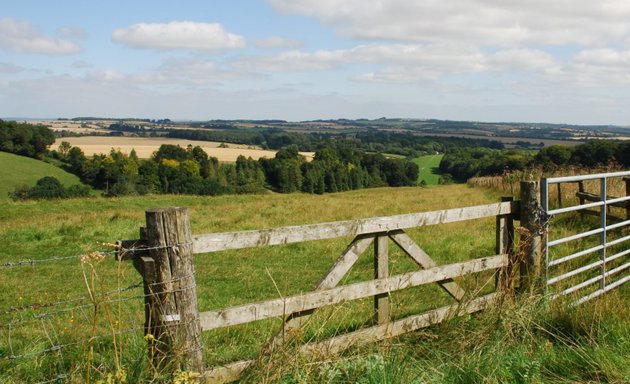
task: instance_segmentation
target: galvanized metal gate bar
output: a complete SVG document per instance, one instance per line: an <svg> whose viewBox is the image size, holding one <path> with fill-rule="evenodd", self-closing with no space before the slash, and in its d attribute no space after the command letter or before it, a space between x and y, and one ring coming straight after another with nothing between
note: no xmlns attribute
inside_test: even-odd
<svg viewBox="0 0 630 384"><path fill-rule="evenodd" d="M630 202L630 196L616 197L607 196L609 184L609 179L622 177L626 178L630 177L629 171L576 176L543 178L541 183L542 205L545 215L549 217L594 208L599 208L599 227L591 230L556 239L545 241L545 256L546 285L549 286L599 267L599 274L551 295L551 299L572 293L594 284L599 284L598 289L578 299L575 303L577 305L589 300L630 281L630 274L610 283L608 281L611 276L630 270L630 261L607 271L607 263L630 255L630 249L626 249L613 255L607 256L608 248L630 240L630 236L626 236L610 241L607 235L610 230L617 229L630 226L630 220L626 219L618 223L608 224L608 210L614 203L619 208L619 203ZM549 201L549 191L552 184L583 182L590 180L599 181L598 201L584 203L573 206L551 209ZM555 246L594 235L599 235L599 245L581 250L550 261L549 249ZM599 260L576 268L556 276L549 276L549 268L559 265L595 252L599 252Z"/></svg>

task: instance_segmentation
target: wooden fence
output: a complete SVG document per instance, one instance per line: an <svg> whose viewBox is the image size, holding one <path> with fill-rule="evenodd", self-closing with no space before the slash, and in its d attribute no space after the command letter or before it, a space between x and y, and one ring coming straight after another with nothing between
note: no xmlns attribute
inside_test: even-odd
<svg viewBox="0 0 630 384"><path fill-rule="evenodd" d="M254 361L239 361L220 367L206 368L203 362L202 332L274 317L283 318L283 327L268 343L271 348L283 344L291 333L285 331L300 326L318 308L363 298L374 297L374 326L339 335L325 341L303 345L300 350L305 353L340 351L353 345L385 339L441 322L450 317L480 311L497 300L502 290L512 289L514 285L511 279L513 266L521 265L520 286L526 286L534 280L528 275L540 269L540 240L534 229L527 242L526 259L515 260L514 221L523 218L522 226L533 229L537 224L540 199L536 189L537 183L524 183L522 203L505 197L501 203L401 215L259 230L192 235L186 208L169 208L146 211L146 227L140 229L140 240L127 240L120 243L119 260L131 260L143 277L146 297L146 333L149 337L149 352L156 367L168 367L201 372L206 382L234 382ZM355 237L312 292L217 310L198 312L192 259L194 254L336 238L345 236ZM404 231L413 228L479 219L496 217L496 255L440 266ZM453 299L454 304L396 320L390 320L388 296L392 292L431 283L439 284ZM497 271L496 292L473 298L455 281L457 277L489 270ZM374 279L349 285L337 286L363 252L374 244ZM392 276L388 272L388 257L389 241L397 246L417 264L419 270Z"/></svg>

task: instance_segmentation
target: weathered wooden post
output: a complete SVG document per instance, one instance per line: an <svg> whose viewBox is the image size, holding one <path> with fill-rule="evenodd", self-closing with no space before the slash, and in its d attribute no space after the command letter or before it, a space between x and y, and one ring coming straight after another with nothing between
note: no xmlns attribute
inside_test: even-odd
<svg viewBox="0 0 630 384"><path fill-rule="evenodd" d="M143 274L150 293L150 308L147 317L147 335L152 351L153 363L157 369L166 368L198 372L203 372L203 353L194 272L193 259L192 238L187 208L174 207L146 211L146 222L145 239L149 252L149 257L141 258Z"/></svg>
<svg viewBox="0 0 630 384"><path fill-rule="evenodd" d="M374 246L374 278L379 279L388 277L388 237L385 235L379 235L375 237ZM389 294L386 293L374 296L375 319L374 319L377 324L386 324L389 320Z"/></svg>
<svg viewBox="0 0 630 384"><path fill-rule="evenodd" d="M626 196L630 196L630 177L624 177L623 179L625 183L625 186ZM627 201L626 204L626 219L629 220L630 220L630 201Z"/></svg>
<svg viewBox="0 0 630 384"><path fill-rule="evenodd" d="M585 189L584 182L583 180L579 180L578 183L578 191L577 195L579 199L579 203L580 205L584 205L586 201L585 197L584 197L586 193ZM585 211L580 209L579 213L582 218L585 216Z"/></svg>
<svg viewBox="0 0 630 384"><path fill-rule="evenodd" d="M536 181L521 181L521 225L524 229L521 233L522 250L525 251L520 264L520 287L521 291L536 291L542 288L541 281L541 274L543 259L543 237L545 229L545 225L543 221L543 210L541 205L540 182Z"/></svg>
<svg viewBox="0 0 630 384"><path fill-rule="evenodd" d="M508 265L504 268L501 269L497 275L496 288L500 290L509 290L513 289L512 273L517 262L514 258L515 254L514 249L514 212L504 215L500 215L496 217L496 243L495 250L496 254L507 254L509 259ZM512 206L514 207L513 196L501 197L501 202L512 202Z"/></svg>

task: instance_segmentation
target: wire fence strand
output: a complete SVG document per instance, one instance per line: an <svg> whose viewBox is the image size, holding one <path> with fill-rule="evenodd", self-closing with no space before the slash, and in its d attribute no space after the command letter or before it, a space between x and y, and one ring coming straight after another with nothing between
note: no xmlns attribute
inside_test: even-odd
<svg viewBox="0 0 630 384"><path fill-rule="evenodd" d="M112 333L97 335L82 339L78 341L64 344L59 344L51 343L50 347L40 350L31 352L23 353L19 355L0 356L0 359L5 360L14 360L31 358L43 355L48 353L60 351L70 347L82 345L99 340L123 335L133 333L139 331L144 331L144 327L142 326L135 327Z"/></svg>
<svg viewBox="0 0 630 384"><path fill-rule="evenodd" d="M102 245L114 248L114 250L102 251L96 251L91 253L68 256L57 256L39 259L25 258L3 262L0 266L6 268L24 266L33 266L37 264L57 261L61 261L74 259L78 260L98 254L101 258L107 255L119 255L132 254L141 252L145 252L153 250L170 249L177 251L182 246L189 246L193 244L192 242L167 245L155 246L143 246L143 245L131 248L124 248L118 244L108 243L99 243Z"/></svg>
<svg viewBox="0 0 630 384"><path fill-rule="evenodd" d="M36 264L68 260L74 259L79 260L90 255L91 254L78 254L80 255L66 256L56 256L47 258L37 259L25 259L9 261L3 262L0 267L7 267L5 268L24 266L35 266ZM107 255L111 255L116 254L117 251L95 251L104 258Z"/></svg>
<svg viewBox="0 0 630 384"><path fill-rule="evenodd" d="M4 335L6 346L0 354L0 361L38 361L45 355L57 361L58 374L47 380L36 382L38 384L61 383L71 379L71 373L64 371L65 361L74 350L103 345L103 340L113 339L117 343L119 337L129 334L138 333L145 337L146 325L136 317L127 320L110 318L108 314L109 306L118 303L150 299L159 302L163 296L196 289L196 285L191 280L195 274L188 274L157 283L148 284L141 280L125 286L95 294L88 294L50 300L31 300L26 304L13 305L0 309L0 318L5 320L4 324L0 322L0 330ZM167 249L178 253L180 247L192 245L188 243L160 246L137 246L125 248L117 244L104 244L100 245L115 248L111 250L102 250L69 256L57 256L41 258L26 257L0 261L0 274L10 274L11 268L31 267L58 262L77 261L83 264L97 262L111 255L115 256L117 260L132 259L151 251ZM169 326L152 327L151 333L162 328L169 332ZM140 295L133 291L143 288L147 290ZM29 332L26 340L21 338L23 332ZM121 330L123 322L129 328ZM91 331L85 327L93 323ZM97 314L101 311L105 311L103 316ZM100 318L97 326L94 320ZM153 293L154 288L160 292Z"/></svg>
<svg viewBox="0 0 630 384"><path fill-rule="evenodd" d="M21 317L16 320L4 323L0 323L0 328L4 328L13 327L33 322L43 318L49 318L58 315L93 307L97 304L99 306L105 305L149 298L156 296L153 293L145 294L106 300L98 301L57 310L34 314L30 316ZM116 293L128 291L142 286L143 282L139 282L126 287L100 294L95 298L109 297ZM178 293L196 289L196 285L189 285L182 287L178 287L177 284L173 284L177 286L172 289L161 291L159 295ZM165 285L181 282L195 275L191 274L163 282L150 284L149 286ZM12 313L10 309L4 312L4 314ZM14 312L25 312L20 308ZM86 296L85 301L93 299ZM64 303L58 302L53 304Z"/></svg>
<svg viewBox="0 0 630 384"><path fill-rule="evenodd" d="M71 298L54 302L40 303L34 303L28 304L18 307L10 307L6 309L0 311L0 315L3 315L15 312L21 312L29 310L38 310L42 308L46 308L55 307L76 302L86 301L89 300L94 300L89 296L79 296ZM113 294L125 292L137 288L142 287L143 283L144 282L140 281L126 287L108 291L95 295L96 299L97 298L113 295Z"/></svg>
<svg viewBox="0 0 630 384"><path fill-rule="evenodd" d="M34 384L44 384L57 383L64 382L68 377L68 375L66 374L56 374L58 375L54 378L44 381L37 382Z"/></svg>

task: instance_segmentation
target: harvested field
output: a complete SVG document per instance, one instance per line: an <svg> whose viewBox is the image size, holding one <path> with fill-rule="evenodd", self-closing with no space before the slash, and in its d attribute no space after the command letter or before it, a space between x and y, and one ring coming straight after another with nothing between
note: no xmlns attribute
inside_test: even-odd
<svg viewBox="0 0 630 384"><path fill-rule="evenodd" d="M109 153L112 148L120 149L124 153L128 153L134 148L139 158L148 158L163 144L167 144L178 145L185 148L189 145L198 146L202 147L210 156L217 157L219 161L232 162L240 155L257 159L264 157L271 157L275 156L275 151L266 151L259 148L235 145L231 145L227 148L218 148L221 143L215 142L205 142L167 138L148 138L126 137L78 137L74 138L64 138L63 141L67 141L73 146L80 147L86 155L90 156L94 154Z"/></svg>
<svg viewBox="0 0 630 384"><path fill-rule="evenodd" d="M46 126L55 131L66 131L83 134L105 134L110 131L108 129L109 125L115 122L114 120L110 121L103 120L95 121L85 121L63 120L30 120L21 122L26 123Z"/></svg>
<svg viewBox="0 0 630 384"><path fill-rule="evenodd" d="M234 162L240 154L257 160L262 157L273 158L277 151L268 150L264 150L258 147L234 144L228 144L229 148L218 148L221 143L217 142L197 141L169 138L114 137L87 136L85 137L70 137L59 139L53 144L53 149L63 141L67 141L73 146L80 147L87 156L95 154L109 153L112 148L118 149L122 152L127 154L134 148L139 158L148 158L163 144L167 144L178 145L185 148L189 145L202 147L209 155L218 158L219 161L226 162ZM312 158L312 153L302 153L308 158Z"/></svg>

